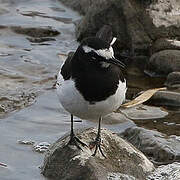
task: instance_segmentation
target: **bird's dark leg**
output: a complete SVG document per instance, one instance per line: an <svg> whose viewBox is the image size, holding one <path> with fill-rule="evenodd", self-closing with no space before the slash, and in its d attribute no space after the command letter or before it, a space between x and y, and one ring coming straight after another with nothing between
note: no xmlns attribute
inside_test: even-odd
<svg viewBox="0 0 180 180"><path fill-rule="evenodd" d="M103 152L101 148L101 123L102 117L100 117L99 120L98 126L98 130L96 138L94 143L95 145L95 150L93 154L91 155L94 156L95 156L97 152L98 148L103 157L106 157Z"/></svg>
<svg viewBox="0 0 180 180"><path fill-rule="evenodd" d="M78 144L78 143L82 145L83 146L87 146L85 143L80 140L78 140L80 139L76 137L74 133L73 126L73 116L71 113L71 126L70 139L68 143L69 146L69 144L74 145L80 149L82 150L82 149Z"/></svg>

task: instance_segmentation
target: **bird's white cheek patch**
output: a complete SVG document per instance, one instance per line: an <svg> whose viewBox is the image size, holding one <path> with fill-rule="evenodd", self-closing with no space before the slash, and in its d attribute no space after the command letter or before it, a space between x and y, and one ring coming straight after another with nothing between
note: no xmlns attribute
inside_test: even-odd
<svg viewBox="0 0 180 180"><path fill-rule="evenodd" d="M113 48L111 47L108 49L104 49L96 50L95 52L100 56L104 57L106 59L110 59L114 57L114 55Z"/></svg>
<svg viewBox="0 0 180 180"><path fill-rule="evenodd" d="M109 59L114 58L114 52L112 46L111 48L111 45L109 49L102 49L96 50L88 46L84 46L82 47L85 53L89 53L89 52L93 51L98 55L106 59Z"/></svg>

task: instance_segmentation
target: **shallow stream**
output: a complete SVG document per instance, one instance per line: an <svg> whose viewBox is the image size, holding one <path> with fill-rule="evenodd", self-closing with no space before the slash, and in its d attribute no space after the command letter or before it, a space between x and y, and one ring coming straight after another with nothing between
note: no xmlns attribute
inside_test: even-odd
<svg viewBox="0 0 180 180"><path fill-rule="evenodd" d="M78 45L74 33L75 28L74 23L81 17L77 13L65 7L56 0L0 0L0 138L0 162L8 167L0 166L0 180L46 180L40 173L40 167L43 161L44 154L35 151L32 145L24 145L19 143L19 140L28 142L33 141L35 145L42 142L52 143L70 130L70 117L68 113L63 110L58 101L55 90L53 86L55 82L55 77L62 62L62 55L60 59L58 54L65 54L76 49ZM161 132L168 134L180 135L180 124L179 120L180 114L180 110L169 110L159 107L152 107L146 106L134 112L127 112L130 119L134 119L134 122L117 113L112 115L109 121L104 120L103 127L107 128L116 132L120 132L136 124L151 129L156 129ZM80 128L96 126L96 122L83 120L75 118L75 128ZM131 88L138 89L139 83L135 85L131 84ZM141 114L142 118L140 121L138 118ZM148 87L142 84L143 87L146 89ZM144 83L148 81L145 78ZM140 82L141 80L135 79Z"/></svg>

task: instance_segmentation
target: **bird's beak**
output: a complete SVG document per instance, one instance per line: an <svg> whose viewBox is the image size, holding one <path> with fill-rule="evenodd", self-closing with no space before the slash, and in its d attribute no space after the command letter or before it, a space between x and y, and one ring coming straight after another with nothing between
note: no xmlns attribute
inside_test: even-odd
<svg viewBox="0 0 180 180"><path fill-rule="evenodd" d="M108 61L111 63L123 68L125 68L125 64L119 60L113 57L114 58L109 59Z"/></svg>

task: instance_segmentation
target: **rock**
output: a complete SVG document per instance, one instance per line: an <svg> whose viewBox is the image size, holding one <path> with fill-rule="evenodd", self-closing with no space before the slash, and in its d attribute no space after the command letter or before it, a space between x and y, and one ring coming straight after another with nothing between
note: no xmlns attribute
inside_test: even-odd
<svg viewBox="0 0 180 180"><path fill-rule="evenodd" d="M151 52L153 54L160 51L165 50L171 50L169 49L174 50L180 50L180 42L179 40L164 38L159 38L161 39L157 39L152 45Z"/></svg>
<svg viewBox="0 0 180 180"><path fill-rule="evenodd" d="M167 112L163 110L159 107L150 106L139 104L141 105L137 105L131 108L118 108L120 109L116 111L118 112L121 111L126 118L133 120L144 120L155 119L159 119L164 117L168 115L168 112Z"/></svg>
<svg viewBox="0 0 180 180"><path fill-rule="evenodd" d="M40 38L27 38L30 42L35 43L40 43L50 41L55 41L55 39L54 38L42 37Z"/></svg>
<svg viewBox="0 0 180 180"><path fill-rule="evenodd" d="M60 0L62 3L69 7L70 7L75 10L79 12L79 13L84 15L90 8L92 4L93 3L94 3L93 1L89 0L80 0L78 1L74 0L76 1L72 0Z"/></svg>
<svg viewBox="0 0 180 180"><path fill-rule="evenodd" d="M178 136L172 136L166 137L168 136L159 132L138 127L133 127L126 130L126 131L121 134L121 136L127 140L140 150L156 164L166 164L171 163L176 161L180 162L180 142L179 138L176 137Z"/></svg>
<svg viewBox="0 0 180 180"><path fill-rule="evenodd" d="M18 110L31 105L36 102L35 98L37 97L37 93L29 91L30 92L25 91L23 92L22 90L18 89L18 93L13 92L8 94L6 93L8 92L1 92L0 103L0 116L1 118L4 117L5 114L8 113Z"/></svg>
<svg viewBox="0 0 180 180"><path fill-rule="evenodd" d="M98 30L106 24L110 25L112 27L114 36L117 36L121 43L121 47L124 48L130 49L136 53L143 53L143 55L148 54L153 41L162 38L170 38L179 37L180 35L179 24L180 26L179 18L179 14L180 2L176 1L162 0L164 1L147 1L137 0L133 1L129 0L100 0L96 1L84 0L59 0L62 2L76 10L85 15L82 19L76 30L77 38L80 40L85 37L95 35Z"/></svg>
<svg viewBox="0 0 180 180"><path fill-rule="evenodd" d="M180 88L180 72L173 72L169 74L168 74L165 84L167 87L172 88Z"/></svg>
<svg viewBox="0 0 180 180"><path fill-rule="evenodd" d="M146 103L153 105L160 106L169 106L180 107L180 94L179 92L167 91L159 91L155 93Z"/></svg>
<svg viewBox="0 0 180 180"><path fill-rule="evenodd" d="M151 56L147 65L147 67L145 71L148 74L152 76L166 76L170 73L176 71L180 71L180 51L178 50L164 50L159 52L158 52L154 54Z"/></svg>
<svg viewBox="0 0 180 180"><path fill-rule="evenodd" d="M60 34L60 32L56 31L58 30L53 29L50 27L41 27L43 28L39 27L38 28L34 27L27 27L17 26L13 26L9 28L16 33L20 34L24 34L28 36L37 38L46 37L51 37L56 36Z"/></svg>
<svg viewBox="0 0 180 180"><path fill-rule="evenodd" d="M123 174L119 173L109 173L107 177L107 180L137 180L135 177Z"/></svg>
<svg viewBox="0 0 180 180"><path fill-rule="evenodd" d="M69 139L68 135L61 138L51 146L48 152L45 157L44 163L42 169L42 174L47 177L55 179L68 180L66 179L79 180L83 179L90 180L95 180L99 179L104 180L109 176L109 173L116 172L124 174L129 176L133 176L139 180L144 180L147 174L154 170L153 164L139 151L130 144L127 143L127 142L108 130L102 129L101 135L102 137L102 147L103 151L107 158L105 158L98 152L96 156L92 156L94 149L90 151L89 147L82 147L81 146L82 150L77 149L77 147L73 145L66 145ZM77 133L77 135L84 143L88 144L94 140L96 136L97 130L91 128Z"/></svg>
<svg viewBox="0 0 180 180"><path fill-rule="evenodd" d="M147 177L147 180L179 180L180 178L180 163L171 163L173 164L159 166L152 174Z"/></svg>

